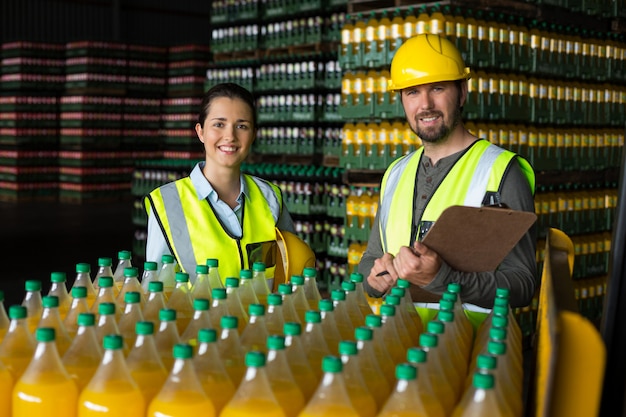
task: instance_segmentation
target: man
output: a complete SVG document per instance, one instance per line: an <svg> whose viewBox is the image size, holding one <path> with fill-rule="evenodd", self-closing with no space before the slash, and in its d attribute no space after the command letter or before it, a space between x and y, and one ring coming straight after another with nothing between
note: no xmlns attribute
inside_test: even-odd
<svg viewBox="0 0 626 417"><path fill-rule="evenodd" d="M495 271L470 273L453 270L438 254L419 242L444 209L452 205L479 206L503 204L512 209L534 212L534 173L527 161L511 152L476 137L465 128L462 119L462 109L468 94L467 81L471 74L454 45L445 38L429 34L422 34L408 40L398 49L391 63L390 90L399 92L408 123L424 144L422 148L395 161L387 170L382 180L379 206L366 250L357 269L367 278L363 285L370 296L381 297L392 288L399 277L410 281L414 301L438 301L450 282L461 283L461 301L472 304L467 309L485 312L492 307L497 287L509 288L511 308L529 305L537 286L535 253L536 241L534 226L528 231Z"/></svg>

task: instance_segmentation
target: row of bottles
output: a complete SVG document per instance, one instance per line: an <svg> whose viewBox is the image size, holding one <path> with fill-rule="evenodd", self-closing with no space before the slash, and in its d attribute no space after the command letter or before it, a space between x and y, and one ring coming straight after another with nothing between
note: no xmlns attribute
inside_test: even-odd
<svg viewBox="0 0 626 417"><path fill-rule="evenodd" d="M330 121L338 121L338 111L340 103L340 95L331 93L327 94L301 93L300 94L274 95L265 95L259 97L257 107L257 115L259 122L280 122L284 121L299 122Z"/></svg>
<svg viewBox="0 0 626 417"><path fill-rule="evenodd" d="M237 22L250 20L267 19L298 14L318 12L330 8L345 8L346 0L307 0L303 1L283 0L270 0L261 2L257 0L247 0L238 2L234 2L225 0L211 1L211 23L216 24L223 24L229 22Z"/></svg>
<svg viewBox="0 0 626 417"><path fill-rule="evenodd" d="M334 60L324 62L320 61L290 62L271 63L263 64L256 68L253 91L259 92L266 91L303 90L317 88L337 89L341 83L342 73L338 61Z"/></svg>

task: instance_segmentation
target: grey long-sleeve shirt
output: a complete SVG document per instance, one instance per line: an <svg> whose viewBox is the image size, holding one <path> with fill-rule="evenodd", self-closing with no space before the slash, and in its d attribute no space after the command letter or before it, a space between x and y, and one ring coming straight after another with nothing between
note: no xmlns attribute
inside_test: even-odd
<svg viewBox="0 0 626 417"><path fill-rule="evenodd" d="M461 297L463 301L485 308L492 308L497 287L510 288L510 307L520 307L529 305L537 287L536 245L536 225L534 225L522 238L505 258L495 272L467 273L454 270L447 264L443 262L439 271L432 282L422 288L431 293L440 295L446 290L449 283L457 282L462 286ZM457 160L462 155L462 151L439 160L434 167L428 158L424 157L420 163L415 194L418 200L416 204L416 219L420 219L427 203L439 185ZM535 212L534 199L527 180L518 164L513 161L504 177L500 192L502 202L512 209ZM358 271L367 277L376 260L384 255L379 230L379 215L377 211L367 247L358 266ZM364 287L370 296L381 298L382 294L373 288L364 279Z"/></svg>

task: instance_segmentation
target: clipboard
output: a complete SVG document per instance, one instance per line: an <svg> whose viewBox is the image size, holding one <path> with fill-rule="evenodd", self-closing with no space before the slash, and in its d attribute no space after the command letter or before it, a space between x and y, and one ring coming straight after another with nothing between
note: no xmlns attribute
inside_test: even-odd
<svg viewBox="0 0 626 417"><path fill-rule="evenodd" d="M425 245L434 250L454 269L464 272L477 272L494 271L506 256L535 222L538 217L535 213L504 208L456 206L446 208L421 241Z"/></svg>

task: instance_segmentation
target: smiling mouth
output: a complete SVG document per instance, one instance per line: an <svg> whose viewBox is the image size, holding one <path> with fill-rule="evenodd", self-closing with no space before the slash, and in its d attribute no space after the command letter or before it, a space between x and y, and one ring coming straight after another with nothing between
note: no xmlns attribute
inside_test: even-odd
<svg viewBox="0 0 626 417"><path fill-rule="evenodd" d="M237 151L238 148L233 146L222 146L218 147L221 151L228 152L233 152Z"/></svg>
<svg viewBox="0 0 626 417"><path fill-rule="evenodd" d="M416 118L420 121L427 123L433 122L441 116L439 115L428 115L424 116L419 116Z"/></svg>

